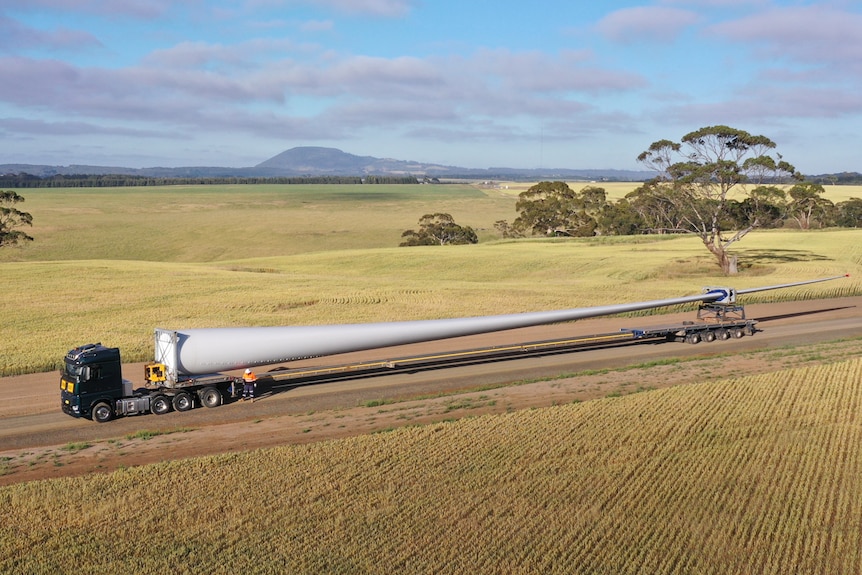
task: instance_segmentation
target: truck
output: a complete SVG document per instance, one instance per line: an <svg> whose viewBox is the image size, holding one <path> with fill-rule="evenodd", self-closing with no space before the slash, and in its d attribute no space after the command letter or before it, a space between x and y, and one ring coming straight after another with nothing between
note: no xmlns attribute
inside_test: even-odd
<svg viewBox="0 0 862 575"><path fill-rule="evenodd" d="M133 383L122 377L120 349L96 343L77 347L66 353L61 378L61 404L63 412L75 417L88 417L99 423L107 422L118 416L152 413L161 415L174 410L181 412L191 410L196 404L212 408L220 405L228 398L238 396L240 388L240 378L222 374L215 374L196 377L188 376L168 380L165 365L155 362L145 366L146 387L133 389Z"/></svg>
<svg viewBox="0 0 862 575"><path fill-rule="evenodd" d="M604 343L657 339L695 343L754 334L756 321L745 318L744 307L737 304L736 295L832 280L845 275L743 290L718 287L704 288L701 294L658 300L551 311L475 317L358 324L274 327L201 328L182 330L156 329L154 333L154 361L145 366L145 386L133 390L133 383L122 377L120 349L94 343L75 347L65 355L61 377L61 408L66 414L103 423L120 416L190 410L198 406L214 408L241 394L241 378L223 372L234 370L351 352L444 339L692 303L699 303L697 320L652 328L626 328L615 334L603 334L560 341L531 342L513 348L534 350L551 349L564 345L574 348ZM432 358L420 356L349 366L335 366L314 372L358 370L381 365L391 367L420 364ZM451 357L502 353L499 347L446 354ZM283 378L308 376L309 370L288 370L277 377Z"/></svg>

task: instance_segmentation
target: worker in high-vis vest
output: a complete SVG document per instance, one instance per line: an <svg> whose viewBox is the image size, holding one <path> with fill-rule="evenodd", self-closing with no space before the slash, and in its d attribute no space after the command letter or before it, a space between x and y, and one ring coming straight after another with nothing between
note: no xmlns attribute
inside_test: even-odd
<svg viewBox="0 0 862 575"><path fill-rule="evenodd" d="M243 399L254 399L257 378L251 369L246 369L243 375L244 388L243 393Z"/></svg>

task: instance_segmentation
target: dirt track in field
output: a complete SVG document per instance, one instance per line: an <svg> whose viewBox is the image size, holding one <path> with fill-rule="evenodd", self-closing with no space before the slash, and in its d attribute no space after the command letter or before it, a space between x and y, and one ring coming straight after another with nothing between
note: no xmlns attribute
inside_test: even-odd
<svg viewBox="0 0 862 575"><path fill-rule="evenodd" d="M422 371L398 370L388 375L296 387L276 387L253 402L234 402L215 409L198 408L188 412L130 417L102 424L63 415L59 406L59 376L55 373L0 378L0 485L49 478L80 475L167 460L280 445L313 442L450 419L579 401L663 387L769 371L811 363L837 360L859 352L862 342L853 341L818 347L816 353L788 348L862 337L862 297L747 306L748 318L758 320L759 334L741 339L692 345L678 343L638 344ZM618 331L622 327L648 327L691 319L690 313L637 318L603 318L357 353L295 363L290 366L338 364ZM143 364L124 365L124 376L138 385L143 385ZM657 366L621 369L671 358L689 359ZM589 370L603 371L575 377L566 376Z"/></svg>

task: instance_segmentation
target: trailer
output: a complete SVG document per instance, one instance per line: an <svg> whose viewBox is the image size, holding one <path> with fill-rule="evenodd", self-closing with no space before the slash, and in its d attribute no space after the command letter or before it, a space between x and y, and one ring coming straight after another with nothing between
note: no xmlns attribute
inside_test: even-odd
<svg viewBox="0 0 862 575"><path fill-rule="evenodd" d="M753 335L758 331L754 320L733 321L706 324L702 322L688 321L676 324L638 328L621 328L618 332L584 335L563 338L432 353L341 364L312 366L286 369L279 367L263 375L269 386L286 383L292 386L325 382L362 376L386 374L406 370L436 369L442 367L454 367L460 364L519 359L525 357L561 353L571 353L593 349L648 343L683 342L692 344L740 338L747 335Z"/></svg>
<svg viewBox="0 0 862 575"><path fill-rule="evenodd" d="M755 322L744 318L744 309L735 302L738 294L796 286L846 277L837 276L800 282L742 290L714 287L704 288L701 294L676 298L562 310L464 318L337 325L231 328L208 328L181 330L156 329L154 333L154 361L145 367L146 386L136 389L122 375L119 349L88 343L66 353L61 379L61 409L70 416L90 418L102 424L118 416L190 410L198 405L213 408L241 394L242 379L223 373L233 370L366 350L571 321L581 319L693 303L699 304L697 321L655 328L622 329L619 333L590 336L579 343L570 340L537 342L508 347L545 351L566 345L581 347L602 343L655 339L695 343L755 334ZM420 363L435 360L434 355L407 358L387 359L360 366L334 366L327 369L345 372ZM450 358L504 353L499 347L449 353ZM290 370L277 377L307 377L309 373L295 373Z"/></svg>

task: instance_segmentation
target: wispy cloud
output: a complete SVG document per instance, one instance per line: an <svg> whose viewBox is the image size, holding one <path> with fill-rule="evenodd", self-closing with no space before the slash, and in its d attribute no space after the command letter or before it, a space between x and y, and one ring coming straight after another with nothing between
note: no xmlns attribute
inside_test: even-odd
<svg viewBox="0 0 862 575"><path fill-rule="evenodd" d="M23 24L19 21L0 15L0 52L16 53L36 48L52 51L67 50L77 51L92 47L98 47L102 44L95 36L88 32L61 27L47 31L34 28Z"/></svg>
<svg viewBox="0 0 862 575"><path fill-rule="evenodd" d="M59 12L87 13L110 17L122 16L149 19L154 19L165 15L172 7L185 2L170 0L4 0L4 7L10 10L21 11L30 11L36 9L46 9Z"/></svg>
<svg viewBox="0 0 862 575"><path fill-rule="evenodd" d="M738 42L744 42L760 48L759 55L764 58L784 60L789 59L815 66L838 63L842 66L847 66L859 72L862 68L862 14L841 10L828 5L812 5L776 8L717 24L708 28L713 34Z"/></svg>
<svg viewBox="0 0 862 575"><path fill-rule="evenodd" d="M643 6L623 9L609 14L598 22L596 27L599 32L608 38L616 42L629 43L640 41L669 42L673 40L685 29L701 21L701 17L693 11L661 6Z"/></svg>
<svg viewBox="0 0 862 575"><path fill-rule="evenodd" d="M360 14L390 18L406 16L414 7L416 3L412 0L244 0L244 9L251 11L281 9L289 9L294 7L311 5L328 9L347 14Z"/></svg>
<svg viewBox="0 0 862 575"><path fill-rule="evenodd" d="M348 13L361 13L386 17L402 17L409 13L413 8L415 3L411 0L315 0L318 4L331 7L340 11Z"/></svg>
<svg viewBox="0 0 862 575"><path fill-rule="evenodd" d="M41 120L6 118L0 118L0 130L22 134L37 136L55 135L68 136L93 135L124 136L138 138L161 138L165 136L165 132L119 126L108 126L86 122L48 122ZM181 137L178 132L174 137Z"/></svg>

